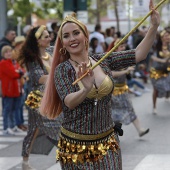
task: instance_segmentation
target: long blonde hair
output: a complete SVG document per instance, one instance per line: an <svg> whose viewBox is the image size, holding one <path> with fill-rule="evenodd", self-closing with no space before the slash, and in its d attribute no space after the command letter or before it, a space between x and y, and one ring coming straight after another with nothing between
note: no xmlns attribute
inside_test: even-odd
<svg viewBox="0 0 170 170"><path fill-rule="evenodd" d="M57 40L54 51L53 61L52 65L48 78L46 85L45 91L42 99L40 109L40 113L44 116L49 117L47 118L52 119L58 116L62 111L62 102L57 92L55 85L54 76L55 68L61 63L69 59L69 56L70 58L68 51L65 55L61 55L59 51L63 48L62 41L62 28L66 23L71 22L75 23L81 28L84 33L84 34L87 39L89 38L88 33L86 26L79 21L73 16L67 16L64 20L60 27L58 34ZM88 48L87 49L88 51Z"/></svg>

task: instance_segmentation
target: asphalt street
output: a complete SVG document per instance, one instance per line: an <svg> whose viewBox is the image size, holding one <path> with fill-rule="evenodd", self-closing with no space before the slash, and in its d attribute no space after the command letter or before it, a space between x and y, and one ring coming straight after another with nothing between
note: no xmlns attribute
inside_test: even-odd
<svg viewBox="0 0 170 170"><path fill-rule="evenodd" d="M170 99L168 102L164 99L158 99L157 104L158 115L152 115L152 86L149 82L146 86L151 89L151 92L143 93L142 96L138 97L131 95L132 101L137 115L140 121L141 125L145 128L150 128L150 132L146 135L140 138L133 124L123 126L124 134L120 139L120 144L122 152L123 166L123 170L170 170L170 135L169 131L170 127ZM7 137L2 135L2 118L0 115L0 170L22 170L21 163L21 154L22 142L24 137L26 133L19 133L15 136L11 137ZM30 162L31 166L38 170L60 170L60 165L55 163L55 152L56 148L54 148L48 156L40 155L30 155ZM27 114L25 111L24 117L27 122Z"/></svg>

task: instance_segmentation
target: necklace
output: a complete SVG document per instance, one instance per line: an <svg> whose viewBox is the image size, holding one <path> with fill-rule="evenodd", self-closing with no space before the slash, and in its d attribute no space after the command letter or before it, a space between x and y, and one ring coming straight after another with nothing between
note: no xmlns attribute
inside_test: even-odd
<svg viewBox="0 0 170 170"><path fill-rule="evenodd" d="M82 65L80 64L76 61L70 58L70 60L74 62L76 67L79 67L77 66ZM91 65L91 61L89 57L89 62L88 62L87 67L88 69Z"/></svg>
<svg viewBox="0 0 170 170"><path fill-rule="evenodd" d="M45 56L42 56L42 59L48 61L49 60L49 56L48 53L45 53Z"/></svg>

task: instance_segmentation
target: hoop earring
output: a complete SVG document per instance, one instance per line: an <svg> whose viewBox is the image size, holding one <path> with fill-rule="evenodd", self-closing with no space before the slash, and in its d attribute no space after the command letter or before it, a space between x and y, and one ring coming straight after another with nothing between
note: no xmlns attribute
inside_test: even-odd
<svg viewBox="0 0 170 170"><path fill-rule="evenodd" d="M67 52L65 48L60 48L59 52L61 55L65 55L66 53Z"/></svg>

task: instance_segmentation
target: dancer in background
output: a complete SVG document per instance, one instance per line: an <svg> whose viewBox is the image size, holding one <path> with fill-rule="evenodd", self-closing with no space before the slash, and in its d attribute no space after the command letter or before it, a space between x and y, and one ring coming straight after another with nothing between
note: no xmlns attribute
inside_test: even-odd
<svg viewBox="0 0 170 170"><path fill-rule="evenodd" d="M161 32L156 45L156 50L155 55L152 56L153 64L150 71L150 77L152 82L153 88L153 114L157 114L157 108L156 106L157 98L161 98L164 97L168 98L170 95L170 51L169 47L170 39L170 34L168 31L164 30Z"/></svg>
<svg viewBox="0 0 170 170"><path fill-rule="evenodd" d="M153 4L152 0L150 2L150 10L153 10L151 17L151 25L147 34L143 40L135 50L117 52L113 53L101 63L93 70L90 69L105 53L88 56L88 50L89 38L87 29L85 25L73 16L67 16L61 25L58 34L58 38L55 47L55 51L52 66L47 84L40 108L41 114L50 118L54 118L61 114L63 110L64 119L62 124L59 143L58 142L57 159L60 161L62 170L76 170L80 169L93 170L99 169L116 170L122 170L121 155L121 151L117 134L114 130L114 124L111 115L111 99L114 86L114 79L111 71L118 70L134 65L145 58L152 45L160 22L160 18L158 12L153 9ZM77 78L82 76L88 69L90 73L82 79L77 85L71 85Z"/></svg>
<svg viewBox="0 0 170 170"><path fill-rule="evenodd" d="M44 90L45 84L47 80L50 69L51 68L52 58L50 54L45 51L50 45L50 37L48 32L45 26L42 25L31 29L28 34L21 50L18 59L21 63L25 65L29 73L29 77L31 84L31 91L36 95L38 92L37 98L42 95ZM50 120L46 118L41 116L39 113L38 107L34 109L31 105L28 111L28 129L26 137L24 138L22 150L23 161L22 165L24 170L33 169L28 163L29 155L30 153L43 154L48 154L51 150L53 146L57 144L57 140L58 132L60 126L59 121L54 120ZM32 101L32 100L28 102L28 106ZM51 47L50 50L51 52Z"/></svg>
<svg viewBox="0 0 170 170"><path fill-rule="evenodd" d="M129 93L129 87L127 86L126 79L126 74L127 74L132 71L134 71L134 67L128 67L127 69L119 71L112 71L112 74L115 80L114 85L115 86L114 89L112 97L111 108L112 106L112 118L115 122L119 122L125 125L129 125L131 122L134 125L137 131L139 136L141 137L149 132L149 129L142 128L140 124L140 122L136 114L135 113ZM123 51L126 49L126 44L121 44L116 50L116 52ZM117 39L114 43L113 47L114 46L121 40L119 39ZM111 46L110 48L112 48ZM109 48L108 50L110 50Z"/></svg>

